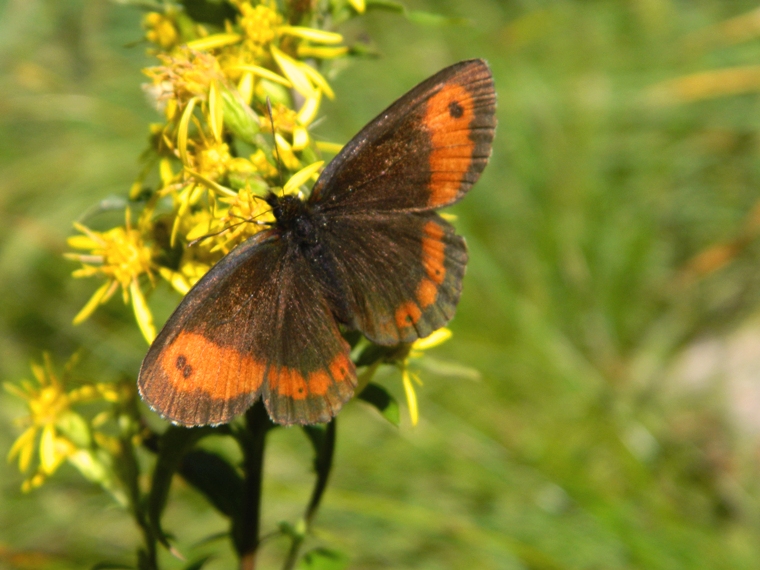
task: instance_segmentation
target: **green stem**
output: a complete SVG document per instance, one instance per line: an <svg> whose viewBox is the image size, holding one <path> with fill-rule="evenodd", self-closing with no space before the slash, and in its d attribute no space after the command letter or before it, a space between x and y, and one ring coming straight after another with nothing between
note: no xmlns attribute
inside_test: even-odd
<svg viewBox="0 0 760 570"><path fill-rule="evenodd" d="M126 408L119 411L117 415L117 424L120 428L119 439L119 452L113 456L113 462L114 474L125 491L128 508L143 538L144 546L137 551L138 561L138 568L142 570L158 570L157 551L157 540L153 532L146 512L145 499L140 487L140 469L132 439L141 429L141 422L135 399L127 403Z"/></svg>
<svg viewBox="0 0 760 570"><path fill-rule="evenodd" d="M240 558L240 570L253 570L255 566L255 558L257 549L260 543L260 512L262 489L264 455L266 435L273 425L262 402L258 401L246 413L247 428L241 440L244 457L243 466L245 474L242 504L242 514L237 524L233 523L232 533L236 548Z"/></svg>
<svg viewBox="0 0 760 570"><path fill-rule="evenodd" d="M283 570L293 570L297 563L300 550L320 504L322 498L326 489L333 462L336 436L336 421L334 417L326 426L321 443L316 449L315 468L317 476L312 494L303 519L304 528L294 536L287 557L283 566ZM315 438L311 435L313 443Z"/></svg>

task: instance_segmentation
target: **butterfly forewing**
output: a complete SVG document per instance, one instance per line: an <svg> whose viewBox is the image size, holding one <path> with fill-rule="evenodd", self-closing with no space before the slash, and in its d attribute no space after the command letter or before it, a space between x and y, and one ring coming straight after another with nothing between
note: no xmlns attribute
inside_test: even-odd
<svg viewBox="0 0 760 570"><path fill-rule="evenodd" d="M302 259L295 255L291 244L269 231L261 233L233 251L209 271L183 300L152 345L142 365L138 382L141 394L150 406L172 421L187 426L225 423L248 408L261 395L273 419L281 424L327 422L351 395L355 381L355 370L348 356L348 345L340 334L323 296L313 289L314 281Z"/></svg>
<svg viewBox="0 0 760 570"><path fill-rule="evenodd" d="M398 100L366 126L327 167L314 187L310 201L322 204L325 209L388 211L421 210L443 207L460 199L476 181L487 163L495 130L495 93L491 72L483 60L471 60L456 64L443 70L422 83Z"/></svg>

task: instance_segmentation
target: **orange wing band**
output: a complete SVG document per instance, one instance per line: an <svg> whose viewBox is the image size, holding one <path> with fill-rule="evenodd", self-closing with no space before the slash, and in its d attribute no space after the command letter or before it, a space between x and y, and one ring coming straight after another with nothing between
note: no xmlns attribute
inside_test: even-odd
<svg viewBox="0 0 760 570"><path fill-rule="evenodd" d="M433 207L446 205L456 200L467 173L471 165L475 143L470 137L470 124L474 116L474 101L464 86L452 84L444 87L428 100L424 122L431 135L432 151L429 158L431 177L429 185L430 196L428 206Z"/></svg>

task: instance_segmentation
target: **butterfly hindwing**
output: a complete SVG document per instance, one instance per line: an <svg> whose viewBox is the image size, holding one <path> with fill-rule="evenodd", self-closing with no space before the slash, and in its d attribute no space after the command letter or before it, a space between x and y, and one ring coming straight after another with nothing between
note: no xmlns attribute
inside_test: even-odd
<svg viewBox="0 0 760 570"><path fill-rule="evenodd" d="M141 394L150 406L172 421L188 426L225 423L248 408L258 397L262 397L272 418L280 424L313 423L329 420L352 394L355 381L355 370L348 356L348 345L341 336L324 297L313 289L308 267L294 253L290 244L271 231L265 231L238 247L211 269L185 297L152 345L142 365L138 382Z"/></svg>
<svg viewBox="0 0 760 570"><path fill-rule="evenodd" d="M412 341L426 336L447 323L453 316L461 291L467 258L465 241L455 234L453 227L434 212L415 213L396 213L369 216L349 215L331 218L330 229L322 235L333 258L330 262L341 296L333 304L336 315L351 327L359 330L375 342L386 345Z"/></svg>
<svg viewBox="0 0 760 570"><path fill-rule="evenodd" d="M495 128L495 92L491 72L483 60L469 60L450 66L420 84L398 100L361 130L327 167L313 189L310 201L322 205L325 210L335 209L357 211L403 211L439 208L453 203L462 197L476 181L488 161Z"/></svg>

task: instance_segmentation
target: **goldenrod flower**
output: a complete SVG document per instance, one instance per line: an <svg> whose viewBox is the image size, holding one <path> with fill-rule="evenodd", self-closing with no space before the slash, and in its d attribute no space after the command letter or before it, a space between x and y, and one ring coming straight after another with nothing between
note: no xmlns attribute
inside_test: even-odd
<svg viewBox="0 0 760 570"><path fill-rule="evenodd" d="M277 10L275 2L263 2L255 7L249 2L238 2L238 8L241 14L238 22L244 34L244 47L251 52L255 59L260 59L265 53L266 47L278 37L278 27L283 23L283 17Z"/></svg>
<svg viewBox="0 0 760 570"><path fill-rule="evenodd" d="M285 106L281 102L272 106L272 117L274 124L275 132L284 132L291 135L292 143L292 149L295 151L300 151L306 148L310 142L310 138L308 132L308 128L315 118L321 101L321 91L317 90L312 97L306 99L298 112ZM263 130L271 132L271 125L266 122L262 125Z"/></svg>
<svg viewBox="0 0 760 570"><path fill-rule="evenodd" d="M260 194L247 187L243 188L237 193L198 173L191 173L198 183L191 187L197 190L204 187L217 196L214 208L202 208L193 212L180 210L175 219L175 228L174 233L183 235L188 242L197 242L191 247L185 248L178 270L159 268L159 273L176 290L184 295L223 255L228 253L237 245L267 227L266 224L273 221L271 209ZM316 179L324 163L319 160L300 170L288 179L280 191L284 193L292 193L299 192L302 186Z"/></svg>
<svg viewBox="0 0 760 570"><path fill-rule="evenodd" d="M326 59L342 56L348 53L347 46L336 46L344 40L338 33L308 27L286 25L284 16L278 11L275 1L263 1L254 6L249 0L234 2L240 14L235 26L230 26L227 31L188 42L188 47L194 50L219 50L219 61L226 76L237 83L244 100L250 102L253 91L252 83L255 76L291 87L306 97L313 97L316 90L320 90L332 99L334 95L327 81L317 70L291 56ZM273 63L279 68L281 76L268 69ZM284 50L283 45L289 42L289 47Z"/></svg>
<svg viewBox="0 0 760 570"><path fill-rule="evenodd" d="M169 50L174 47L179 43L180 37L173 14L163 14L156 12L149 12L143 19L143 26L146 30L145 36L147 40L165 50Z"/></svg>
<svg viewBox="0 0 760 570"><path fill-rule="evenodd" d="M263 177L268 178L277 176L278 170L276 166L271 163L262 149L259 149L249 157L250 160L256 169Z"/></svg>
<svg viewBox="0 0 760 570"><path fill-rule="evenodd" d="M191 99L206 101L209 96L210 88L213 82L224 81L225 78L218 61L213 55L194 49L183 48L170 54L157 54L162 65L147 68L143 71L152 81L151 93L161 109L184 109ZM166 115L169 120L173 119L175 115ZM173 105L167 105L170 100Z"/></svg>
<svg viewBox="0 0 760 570"><path fill-rule="evenodd" d="M399 363L402 374L402 381L407 401L411 421L413 425L417 425L419 418L418 403L414 384L422 385L422 381L417 373L409 370L409 362L423 357L424 351L439 345L451 338L452 334L450 330L446 328L440 328L427 337L419 339L412 344L408 353L405 359Z"/></svg>
<svg viewBox="0 0 760 570"><path fill-rule="evenodd" d="M30 414L18 422L27 427L17 439L9 451L8 460L18 459L19 471L27 472L36 451L39 456L38 468L21 486L26 491L39 486L66 460L71 460L84 448L89 448L91 443L89 429L84 419L72 409L72 405L102 399L113 403L124 397L114 386L107 384L90 384L66 392L64 384L54 370L49 356L45 355L43 365L32 363L32 370L36 383L25 379L20 386L10 383L3 384L6 390L26 401Z"/></svg>
<svg viewBox="0 0 760 570"><path fill-rule="evenodd" d="M232 162L233 158L230 153L229 146L225 143L220 142L203 140L198 143L194 156L189 165L202 175L213 180L219 179L225 176Z"/></svg>
<svg viewBox="0 0 760 570"><path fill-rule="evenodd" d="M124 302L128 303L131 298L138 324L147 341L151 342L155 336L155 329L152 316L139 286L139 279L143 274L152 279L152 251L144 242L140 230L131 227L129 210L126 212L126 226L114 228L105 232L96 232L79 223L73 224L83 235L68 238L69 246L76 249L89 250L89 254L66 254L67 258L82 262L82 268L73 272L75 278L100 276L106 278L106 282L99 288L90 300L74 319L74 324L81 323L89 317L97 307L108 301L121 285Z"/></svg>

